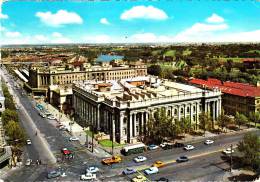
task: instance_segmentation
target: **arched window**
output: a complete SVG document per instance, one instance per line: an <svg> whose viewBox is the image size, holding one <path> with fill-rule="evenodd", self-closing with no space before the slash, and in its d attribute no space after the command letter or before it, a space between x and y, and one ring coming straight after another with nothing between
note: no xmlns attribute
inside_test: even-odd
<svg viewBox="0 0 260 182"><path fill-rule="evenodd" d="M177 111L178 112L176 108L175 107L174 114L177 115Z"/></svg>
<svg viewBox="0 0 260 182"><path fill-rule="evenodd" d="M171 114L170 110L168 110L168 114L166 115L170 116Z"/></svg>
<svg viewBox="0 0 260 182"><path fill-rule="evenodd" d="M184 108L181 108L181 114L185 113L184 112Z"/></svg>
<svg viewBox="0 0 260 182"><path fill-rule="evenodd" d="M188 106L187 108L187 113L191 112L190 111L190 108Z"/></svg>

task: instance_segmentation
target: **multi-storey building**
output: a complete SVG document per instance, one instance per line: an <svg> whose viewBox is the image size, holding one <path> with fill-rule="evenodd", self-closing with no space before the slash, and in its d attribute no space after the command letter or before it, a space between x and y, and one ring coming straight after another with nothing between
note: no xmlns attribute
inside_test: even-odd
<svg viewBox="0 0 260 182"><path fill-rule="evenodd" d="M199 114L203 111L210 113L213 119L216 120L220 113L221 109L221 92L216 89L212 91L198 88L197 87L159 79L151 76L147 76L145 77L136 77L127 79L99 81L91 80L75 82L72 89L73 91L73 102L75 121L84 127L91 126L94 130L104 132L110 135L110 137L114 136L116 141L122 143L134 143L138 138L146 133L146 123L150 117L154 117L154 113L162 107L166 109L167 115L173 117L175 121L185 117L189 118L191 123L199 123Z"/></svg>
<svg viewBox="0 0 260 182"><path fill-rule="evenodd" d="M220 89L223 93L222 99L223 101L223 108L225 112L225 113L235 115L236 113L237 112L242 113L248 116L250 112L260 112L260 89L259 84L256 86L251 85L243 83L233 82L228 81L226 82L221 82L220 80L214 79L209 79L211 78L207 79L209 80L195 79L190 80L190 83L201 87L205 87L210 89L214 89L216 88Z"/></svg>

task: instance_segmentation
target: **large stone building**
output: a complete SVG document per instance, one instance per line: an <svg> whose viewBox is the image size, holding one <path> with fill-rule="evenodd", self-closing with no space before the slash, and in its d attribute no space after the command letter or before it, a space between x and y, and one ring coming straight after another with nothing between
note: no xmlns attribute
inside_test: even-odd
<svg viewBox="0 0 260 182"><path fill-rule="evenodd" d="M199 115L202 111L209 112L215 121L221 112L221 92L216 89L212 91L198 88L197 87L159 79L151 76L147 76L145 77L139 77L117 80L98 81L92 80L75 82L72 89L73 91L73 105L75 112L75 121L84 127L88 126L92 126L94 130L105 132L106 134L110 134L110 137L114 136L117 142L124 143L132 143L136 142L138 138L146 133L146 124L150 116L153 117L155 112L162 107L165 108L168 115L173 117L175 121L185 117L189 117L191 123L198 123Z"/></svg>
<svg viewBox="0 0 260 182"><path fill-rule="evenodd" d="M225 113L235 115L236 113L237 112L242 113L248 116L250 112L260 112L260 88L259 84L256 86L251 85L243 83L233 82L228 81L226 82L221 82L220 80L214 79L209 79L211 78L207 79L209 80L195 79L190 80L190 83L201 87L205 87L210 89L214 89L216 88L220 89L223 93L222 99L223 101L222 105L225 112Z"/></svg>

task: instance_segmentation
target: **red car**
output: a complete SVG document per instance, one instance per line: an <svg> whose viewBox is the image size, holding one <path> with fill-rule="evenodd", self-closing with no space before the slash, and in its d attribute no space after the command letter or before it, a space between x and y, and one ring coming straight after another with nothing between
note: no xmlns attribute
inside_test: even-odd
<svg viewBox="0 0 260 182"><path fill-rule="evenodd" d="M62 148L62 150L61 150L64 155L70 155L72 152L66 148Z"/></svg>

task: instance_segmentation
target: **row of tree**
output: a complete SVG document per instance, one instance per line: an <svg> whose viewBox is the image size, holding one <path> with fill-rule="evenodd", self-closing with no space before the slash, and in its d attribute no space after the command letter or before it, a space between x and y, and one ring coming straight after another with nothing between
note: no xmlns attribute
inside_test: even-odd
<svg viewBox="0 0 260 182"><path fill-rule="evenodd" d="M18 113L17 113L14 101L12 96L9 92L7 87L4 83L2 87L3 89L3 93L5 97L5 112L4 110L1 116L2 121L5 132L5 134L8 138L7 142L11 145L18 148L24 145L25 144L26 136L23 128L20 126L19 121Z"/></svg>
<svg viewBox="0 0 260 182"><path fill-rule="evenodd" d="M226 115L222 112L222 113L218 118L217 122L215 123L209 113L203 112L199 115L199 121L194 123L190 121L190 117L182 118L179 120L174 119L173 117L169 116L163 107L154 113L154 117L150 117L147 124L147 131L146 136L149 141L153 141L157 143L161 143L164 139L174 139L186 133L193 133L196 131L200 130L204 131L204 135L207 130L210 131L216 131L215 126L219 126L217 131L224 131L224 128L228 128L230 126L234 125L238 125L240 130L241 125L249 124L250 121L254 122L255 124L260 121L260 116L259 112L251 113L249 118L242 114L238 113L236 114L235 118L231 118L230 116Z"/></svg>

